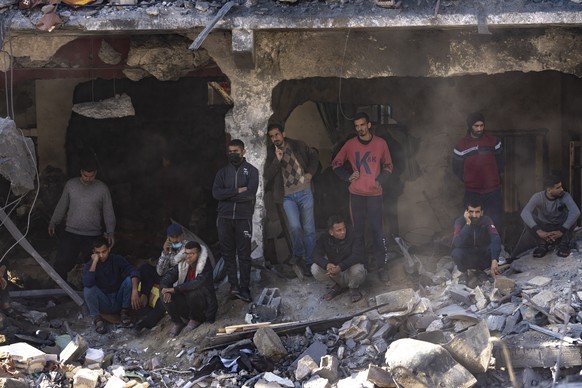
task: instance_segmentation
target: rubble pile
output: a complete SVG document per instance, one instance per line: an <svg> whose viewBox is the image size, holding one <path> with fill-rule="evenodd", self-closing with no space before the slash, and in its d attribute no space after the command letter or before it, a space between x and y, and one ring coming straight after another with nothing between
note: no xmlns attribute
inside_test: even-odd
<svg viewBox="0 0 582 388"><path fill-rule="evenodd" d="M418 288L369 290L368 307L351 314L316 320L238 325L223 328L207 324L198 329L198 338L188 337L172 339L166 333L170 325L167 317L156 327L136 332L116 326L108 336L97 335L90 323L74 333L66 319L49 319L46 313L28 309L19 303L13 303L19 312L19 322L2 315L5 336L0 344L1 378L34 387L390 387L452 386L459 387L506 385L529 386L551 380L555 375L559 382L575 378L582 365L579 347L582 342L582 288L578 283L582 253L572 252L569 257L560 260L553 254L537 260L528 255L504 267L504 275L495 277L470 276L467 285L459 283L460 275L448 257L437 262L434 277L426 269L417 279ZM265 288L259 299L270 318L276 318L282 300L293 297L282 288ZM30 334L30 327L37 328L36 334ZM18 342L7 344L9 339L17 338ZM235 326L243 331L227 330Z"/></svg>

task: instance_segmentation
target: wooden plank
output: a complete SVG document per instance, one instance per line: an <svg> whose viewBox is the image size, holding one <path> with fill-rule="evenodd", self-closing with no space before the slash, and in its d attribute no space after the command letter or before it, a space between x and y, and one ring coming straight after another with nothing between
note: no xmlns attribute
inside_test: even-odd
<svg viewBox="0 0 582 388"><path fill-rule="evenodd" d="M562 343L560 348L560 341L534 331L529 331L524 333L505 338L504 341L508 349L509 355L513 368L546 368L553 367L556 363L559 354L561 351L560 367L574 367L582 365L582 349L581 345L575 345L566 343ZM499 344L495 343L492 356L496 358L496 368L505 367L507 366L506 362Z"/></svg>
<svg viewBox="0 0 582 388"><path fill-rule="evenodd" d="M3 209L0 209L0 218L5 221L3 222L7 229L21 246L32 256L51 278L72 298L74 302L80 306L83 305L84 301L82 297L81 297L69 286L52 267L49 263L45 261L29 242L22 234L17 227L8 216Z"/></svg>
<svg viewBox="0 0 582 388"><path fill-rule="evenodd" d="M277 328L286 326L295 325L299 323L297 320L292 322L285 322L273 324L269 322L263 323L240 325L228 326L223 328L219 328L217 335L223 335L230 334L236 332L240 332L257 329L261 327ZM236 330L232 330L233 327L236 327Z"/></svg>

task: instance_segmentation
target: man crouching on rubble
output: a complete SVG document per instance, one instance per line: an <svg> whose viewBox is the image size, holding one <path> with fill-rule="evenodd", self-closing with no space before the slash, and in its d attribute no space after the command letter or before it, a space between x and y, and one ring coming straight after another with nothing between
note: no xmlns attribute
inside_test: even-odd
<svg viewBox="0 0 582 388"><path fill-rule="evenodd" d="M130 308L139 309L140 303L138 290L139 280L139 271L122 256L111 254L109 242L105 238L101 237L94 241L92 258L85 266L83 272L84 298L95 325L95 330L100 334L106 333L107 329L105 322L101 314L115 314L120 313L122 326L129 326L132 322L129 313Z"/></svg>
<svg viewBox="0 0 582 388"><path fill-rule="evenodd" d="M362 252L358 253L355 247L353 231L347 228L344 218L337 216L331 216L328 220L328 232L321 235L316 245L313 255L313 263L311 267L311 271L315 279L321 282L327 283L331 280L334 284L330 291L322 297L324 300L329 301L349 288L351 293L351 299L353 303L357 302L362 299L362 294L359 289L366 277L367 272L364 266L360 261L364 256Z"/></svg>
<svg viewBox="0 0 582 388"><path fill-rule="evenodd" d="M171 337L177 336L183 329L188 332L194 330L204 321L214 322L218 306L213 281L213 272L207 249L196 242L190 241L185 245L184 259L165 273L160 282L163 303L174 324L170 332ZM188 321L187 325L184 324L183 319Z"/></svg>
<svg viewBox="0 0 582 388"><path fill-rule="evenodd" d="M498 266L498 259L501 249L501 240L497 230L491 218L484 215L483 205L469 202L463 216L458 218L454 224L453 247L451 255L457 267L463 273L459 279L459 283L467 283L467 273L468 269L481 271L490 268L492 277L500 273Z"/></svg>

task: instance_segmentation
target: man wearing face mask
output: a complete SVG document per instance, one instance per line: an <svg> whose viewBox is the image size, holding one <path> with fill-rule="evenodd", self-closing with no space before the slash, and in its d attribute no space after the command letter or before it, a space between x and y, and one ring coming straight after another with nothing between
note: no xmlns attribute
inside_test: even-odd
<svg viewBox="0 0 582 388"><path fill-rule="evenodd" d="M219 201L217 211L218 215L217 226L222 256L223 256L230 286L230 297L240 299L246 302L251 302L250 286L252 221L259 181L257 169L245 160L245 145L240 139L232 139L228 145L228 156L229 164L218 171L213 184L213 197Z"/></svg>
<svg viewBox="0 0 582 388"><path fill-rule="evenodd" d="M463 216L458 218L454 223L453 248L451 255L457 267L462 274L459 280L460 283L466 283L468 270L473 270L482 271L488 268L492 269L490 273L494 276L499 275L498 260L501 248L501 240L497 230L491 218L483 214L483 206L479 203L475 203L469 202Z"/></svg>
<svg viewBox="0 0 582 388"><path fill-rule="evenodd" d="M172 267L184 259L184 247L187 242L184 238L183 234L183 230L180 225L172 223L167 229L167 238L164 243L162 252L157 264L156 269L158 275L162 276Z"/></svg>

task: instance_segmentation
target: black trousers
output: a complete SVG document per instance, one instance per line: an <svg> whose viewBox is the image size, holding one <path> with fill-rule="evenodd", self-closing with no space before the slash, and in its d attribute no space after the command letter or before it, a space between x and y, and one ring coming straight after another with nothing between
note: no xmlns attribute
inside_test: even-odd
<svg viewBox="0 0 582 388"><path fill-rule="evenodd" d="M199 322L207 321L205 313L208 307L207 300L204 289L197 289L199 290L194 290L183 293L173 293L171 302L167 303L164 302L164 306L172 321L176 323L181 323L182 319L191 320L195 320Z"/></svg>
<svg viewBox="0 0 582 388"><path fill-rule="evenodd" d="M250 256L251 252L252 220L244 219L236 219L218 218L217 223L218 234L220 243L221 253L224 259L226 270L229 282L232 288L249 288L250 283L251 261ZM237 266L237 257L238 259L238 269ZM240 273L240 282L239 277L238 273Z"/></svg>
<svg viewBox="0 0 582 388"><path fill-rule="evenodd" d="M77 263L86 263L90 258L92 252L93 242L101 236L90 236L78 235L65 231L60 240L55 263L54 268L59 275L65 280L69 271L74 268Z"/></svg>
<svg viewBox="0 0 582 388"><path fill-rule="evenodd" d="M535 232L526 225L521 233L520 237L511 253L511 258L515 259L521 256L526 251L539 245L550 245L538 236L536 232ZM570 243L573 235L574 225L557 241L553 245L564 245L570 247ZM560 230L561 225L548 224L542 223L537 219L538 224L542 230L547 232L551 231Z"/></svg>
<svg viewBox="0 0 582 388"><path fill-rule="evenodd" d="M451 255L460 272L464 272L470 269L475 269L484 270L491 267L491 251L487 248L476 248L468 247L466 248L454 248L451 253Z"/></svg>

